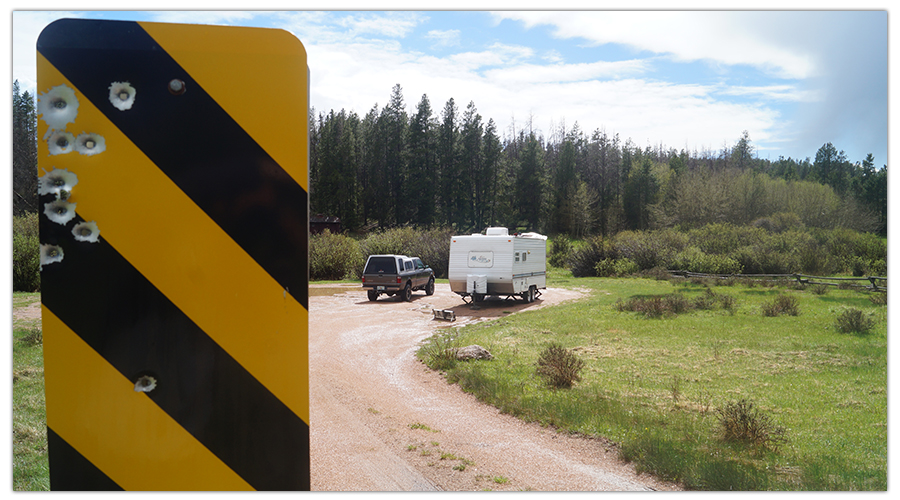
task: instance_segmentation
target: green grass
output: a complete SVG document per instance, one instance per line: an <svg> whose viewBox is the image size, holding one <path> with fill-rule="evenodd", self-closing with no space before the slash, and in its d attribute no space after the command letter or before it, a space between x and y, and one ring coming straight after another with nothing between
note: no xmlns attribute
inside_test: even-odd
<svg viewBox="0 0 900 500"><path fill-rule="evenodd" d="M44 400L43 353L41 341L40 320L32 320L13 323L13 389L12 393L13 417L13 491L49 491L49 473L46 430L46 416ZM41 299L39 293L20 293L13 293L13 308L25 307Z"/></svg>
<svg viewBox="0 0 900 500"><path fill-rule="evenodd" d="M651 319L639 312L619 311L616 301L678 293L690 300L706 295L706 285L641 279L572 278L557 270L550 286L576 286L590 290L583 300L459 328L456 340L461 345L479 343L495 355L492 361L457 363L444 369L448 380L512 415L569 432L603 436L620 444L621 454L640 469L683 484L686 488L708 490L885 490L887 486L887 307L873 304L865 292L832 289L826 296L791 288L716 286L715 293L733 297L732 309L703 309ZM785 431L788 442L775 451L723 440L716 408L745 398ZM581 381L570 389L552 390L534 376L539 352L553 341L577 354L585 363ZM840 334L834 321L848 306L863 310L876 321L868 334ZM798 315L764 316L765 307L781 294L795 297Z"/></svg>

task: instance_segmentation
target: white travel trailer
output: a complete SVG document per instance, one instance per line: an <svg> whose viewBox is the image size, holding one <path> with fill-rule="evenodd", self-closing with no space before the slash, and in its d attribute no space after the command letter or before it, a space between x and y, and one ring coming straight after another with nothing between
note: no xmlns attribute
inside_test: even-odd
<svg viewBox="0 0 900 500"><path fill-rule="evenodd" d="M532 302L541 294L540 290L546 289L546 236L535 233L527 233L510 235L505 227L491 227L483 234L456 236L451 237L448 277L452 291L462 296L465 301L470 297L475 302L479 302L486 296L496 296L519 297L528 302Z"/></svg>

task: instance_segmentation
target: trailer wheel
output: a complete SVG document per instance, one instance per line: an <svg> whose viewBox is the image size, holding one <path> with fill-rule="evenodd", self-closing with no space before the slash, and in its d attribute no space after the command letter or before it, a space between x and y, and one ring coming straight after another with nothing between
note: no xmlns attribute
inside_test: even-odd
<svg viewBox="0 0 900 500"><path fill-rule="evenodd" d="M472 296L473 300L475 303L479 303L483 301L484 297L484 295L476 293L473 293Z"/></svg>
<svg viewBox="0 0 900 500"><path fill-rule="evenodd" d="M434 294L435 288L434 278L432 277L431 277L428 282L425 289L426 295L430 296Z"/></svg>
<svg viewBox="0 0 900 500"><path fill-rule="evenodd" d="M402 300L407 302L411 301L412 294L412 290L411 285L408 281L405 287L402 292Z"/></svg>
<svg viewBox="0 0 900 500"><path fill-rule="evenodd" d="M533 285L528 289L527 294L526 303L530 303L534 302L535 298L535 288Z"/></svg>
<svg viewBox="0 0 900 500"><path fill-rule="evenodd" d="M371 301L376 301L378 297L378 292L375 290L371 289L367 291L368 300Z"/></svg>

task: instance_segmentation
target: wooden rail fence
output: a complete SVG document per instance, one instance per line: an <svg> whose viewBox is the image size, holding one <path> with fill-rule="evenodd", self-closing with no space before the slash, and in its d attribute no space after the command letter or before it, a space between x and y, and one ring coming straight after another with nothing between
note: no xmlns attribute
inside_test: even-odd
<svg viewBox="0 0 900 500"><path fill-rule="evenodd" d="M742 279L749 279L763 281L776 281L795 280L799 283L805 285L848 286L866 289L872 291L887 292L887 277L876 276L856 277L826 277L801 274L715 274L700 273L680 270L669 270L668 272L674 276L686 278ZM868 284L857 284L851 282L868 282Z"/></svg>

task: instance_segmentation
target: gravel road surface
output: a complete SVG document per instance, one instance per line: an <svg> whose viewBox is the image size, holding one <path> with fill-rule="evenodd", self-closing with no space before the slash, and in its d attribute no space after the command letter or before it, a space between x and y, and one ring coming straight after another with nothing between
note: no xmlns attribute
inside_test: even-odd
<svg viewBox="0 0 900 500"><path fill-rule="evenodd" d="M568 436L534 424L527 424L478 401L424 366L414 355L420 342L450 323L433 319L432 309L455 309L458 324L486 320L527 309L536 309L579 298L579 291L550 288L533 304L485 301L477 309L467 305L445 285L438 285L433 297L415 291L411 303L384 296L370 303L360 287L335 287L327 290L315 285L310 289L310 374L311 478L313 491L479 491L632 491L677 490L677 486L657 481L649 476L636 474L633 467L618 460L614 449L602 440Z"/></svg>

